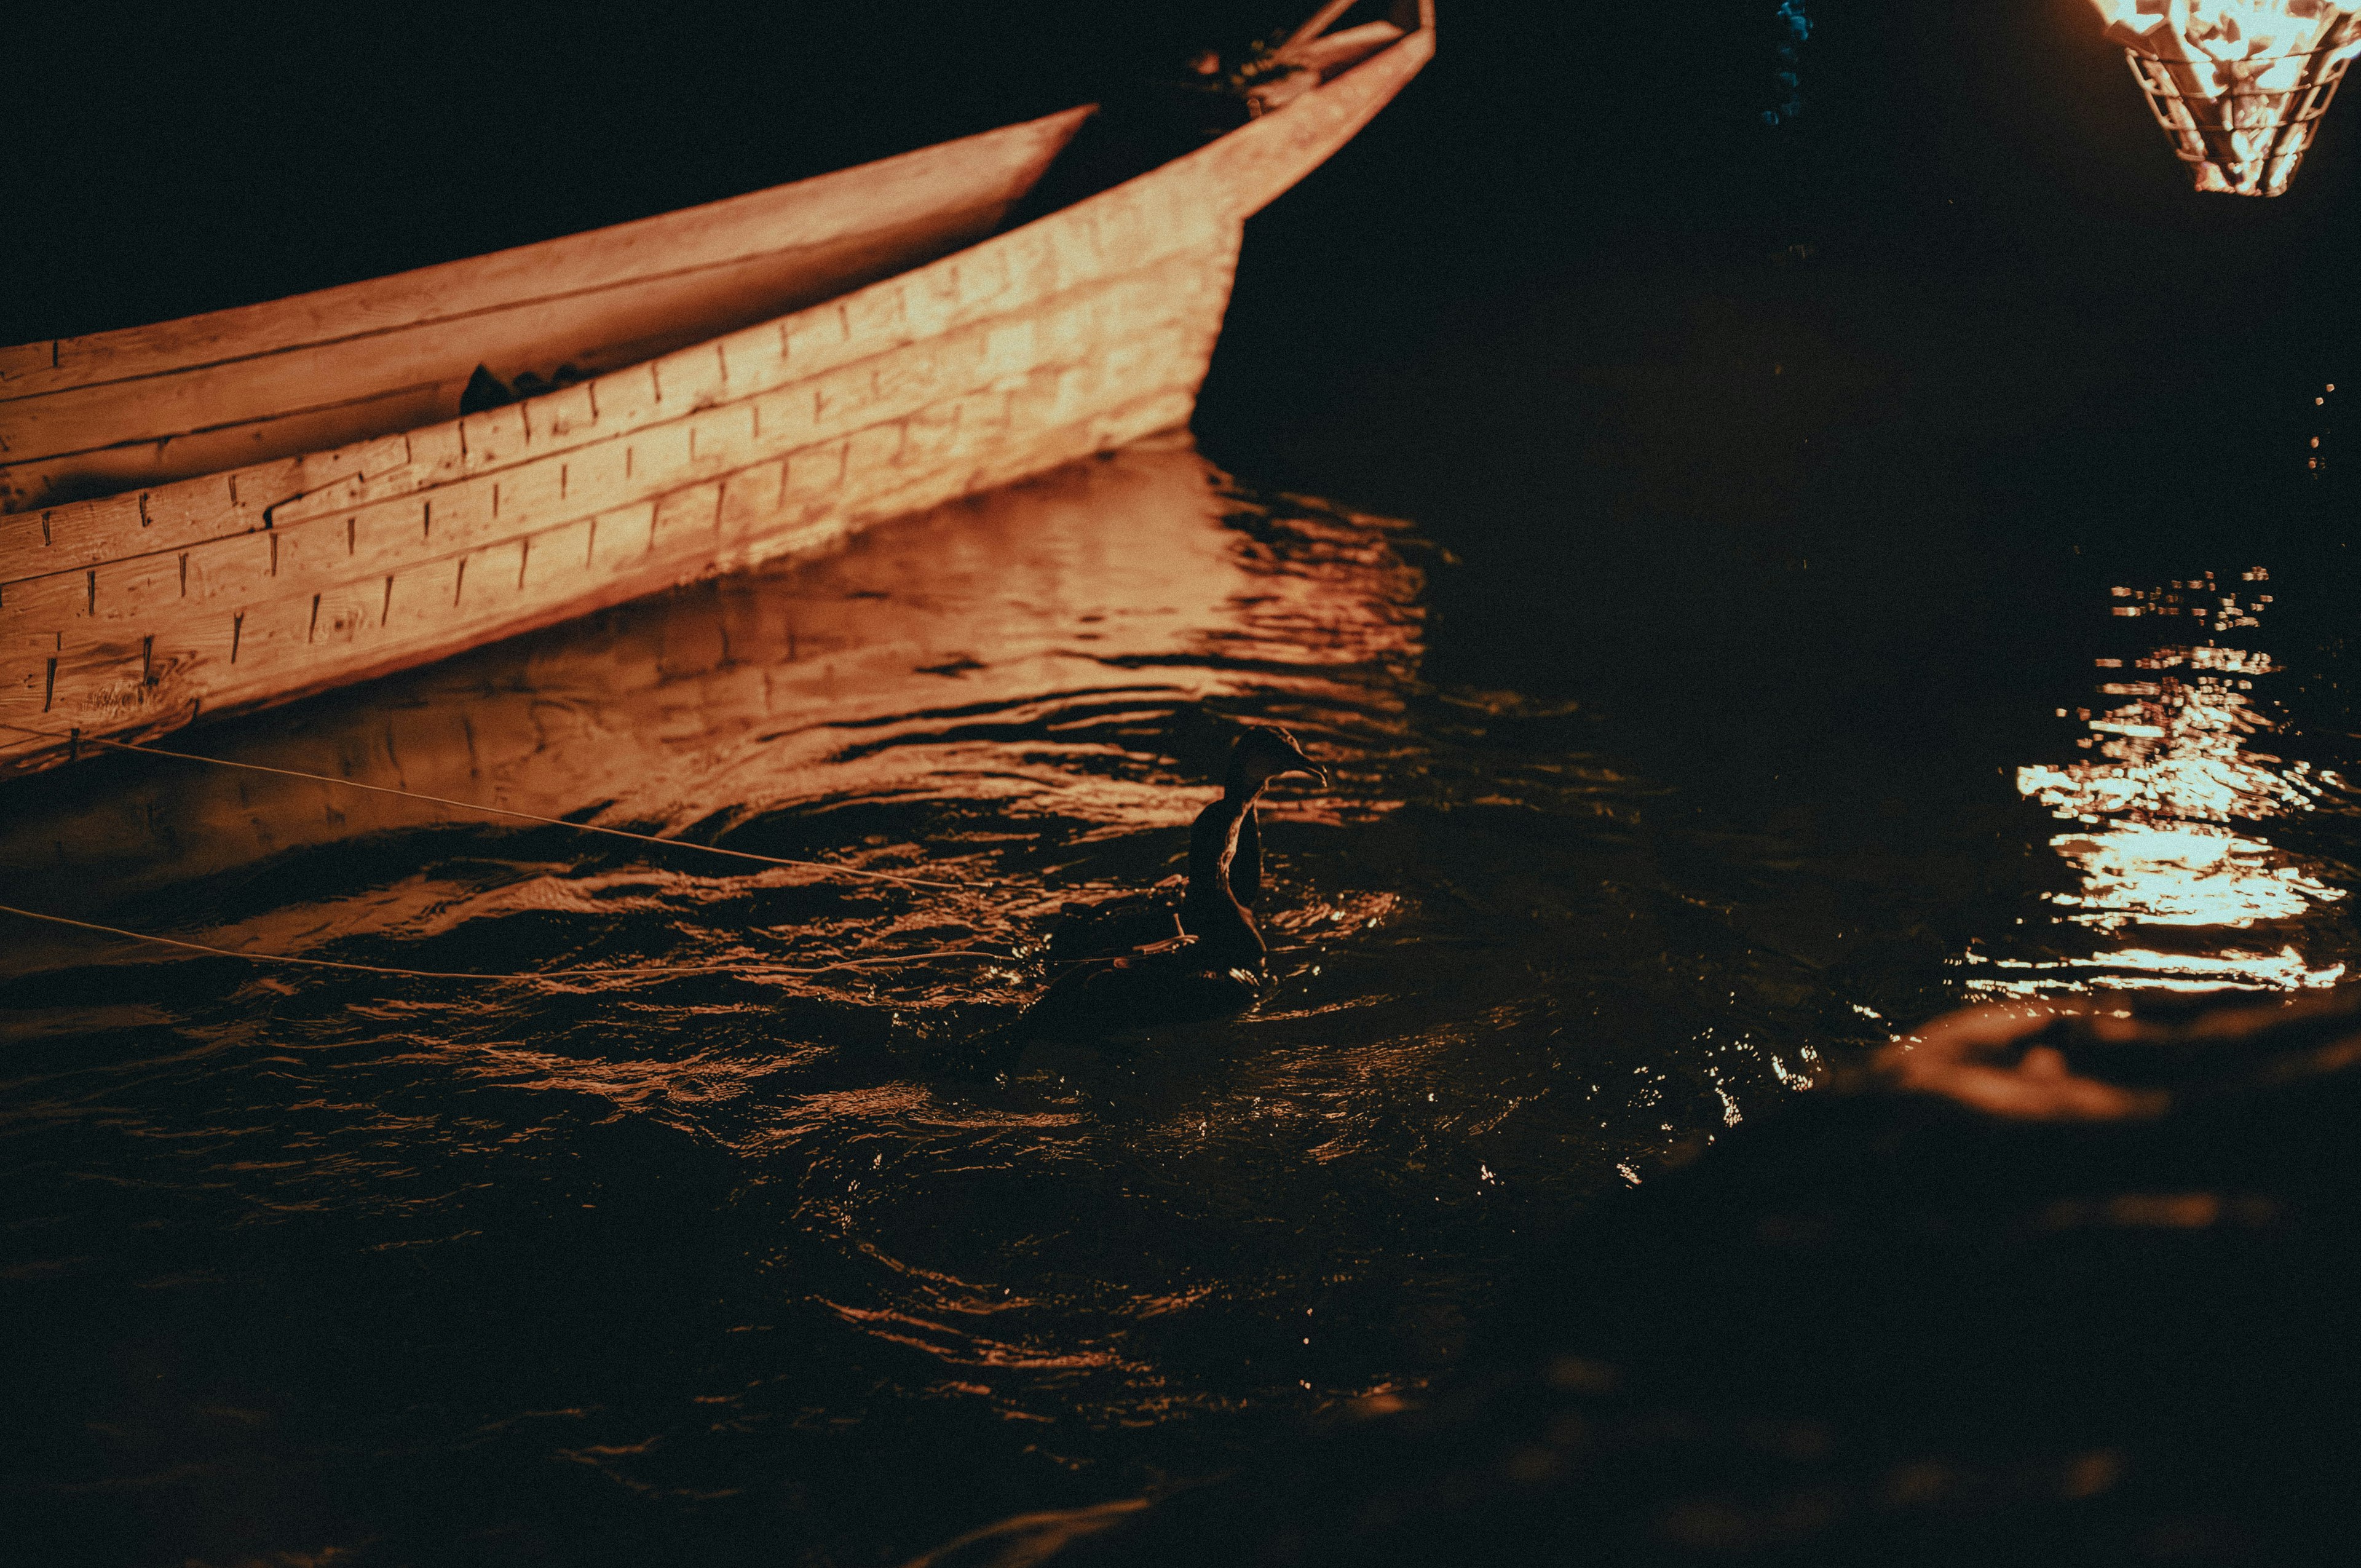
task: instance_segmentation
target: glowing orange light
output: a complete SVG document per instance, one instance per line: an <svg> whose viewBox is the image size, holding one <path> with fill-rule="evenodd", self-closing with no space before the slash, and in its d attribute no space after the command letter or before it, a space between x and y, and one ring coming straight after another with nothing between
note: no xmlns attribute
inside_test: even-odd
<svg viewBox="0 0 2361 1568"><path fill-rule="evenodd" d="M2106 37L2125 46L2128 62L2152 109L2201 191L2269 196L2283 192L2310 145L2352 57L2361 52L2361 14L2340 0L2092 0L2106 23Z"/></svg>

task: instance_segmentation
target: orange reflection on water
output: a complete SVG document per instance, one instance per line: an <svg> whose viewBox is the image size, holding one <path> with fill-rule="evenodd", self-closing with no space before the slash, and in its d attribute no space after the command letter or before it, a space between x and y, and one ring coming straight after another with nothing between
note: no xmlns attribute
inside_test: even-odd
<svg viewBox="0 0 2361 1568"><path fill-rule="evenodd" d="M1244 494L1187 444L1168 437L873 529L823 552L642 601L372 685L181 738L174 748L394 790L668 834L716 832L766 817L781 825L752 848L957 884L987 880L978 867L1049 825L1070 849L1160 828L1183 837L1229 740L1207 707L1283 718L1339 774L1335 790L1273 797L1269 813L1326 822L1385 812L1394 803L1366 787L1356 754L1382 750L1401 729L1402 685L1421 655L1420 574L1389 543L1402 525ZM568 932L642 916L704 928L698 909L829 877L649 849L608 867L611 843L588 844L416 799L269 773L113 758L98 788L46 787L0 821L0 861L22 902L60 911L227 878L300 854L329 869L363 844L420 834L357 887L321 869L296 895L208 926L209 938L234 948L297 953L351 938L445 938L499 914L546 914ZM718 929L665 959L739 958L741 938L824 957L1026 938L1011 922L1079 894L1071 874L1049 889L1009 884L851 904L825 916L803 905L790 934ZM83 934L11 931L0 972L88 955ZM949 829L922 844L884 828L915 825L924 802L950 802ZM483 823L481 841L436 841L426 829ZM513 867L478 884L480 857L514 852Z"/></svg>
<svg viewBox="0 0 2361 1568"><path fill-rule="evenodd" d="M2100 986L2200 990L2236 987L2292 989L2333 983L2344 966L2312 970L2292 944L2228 938L2269 924L2296 921L2343 895L2258 833L2258 824L2312 808L2331 775L2251 747L2275 727L2254 700L2255 682L2275 671L2268 653L2207 643L2158 646L2143 658L2097 661L2106 671L2123 673L2098 686L2102 696L2126 700L2103 711L2077 710L2091 732L2076 743L2092 756L2061 766L2037 764L2017 770L2017 789L2077 827L2049 840L2078 874L2080 888L2049 895L2070 923L2111 935L2149 927L2220 930L2226 940L2213 952L2141 945L2048 961L2008 960L1971 952L1968 964L2017 971L2021 978L1978 977L1970 989L2019 993ZM2152 590L2114 589L2117 617L2184 616L2217 632L2257 626L2271 598L2259 568L2225 591L2210 576Z"/></svg>

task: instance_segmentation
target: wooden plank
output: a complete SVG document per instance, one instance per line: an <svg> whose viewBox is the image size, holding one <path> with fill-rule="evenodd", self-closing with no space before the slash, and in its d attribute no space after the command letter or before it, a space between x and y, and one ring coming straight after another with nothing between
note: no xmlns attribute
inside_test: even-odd
<svg viewBox="0 0 2361 1568"><path fill-rule="evenodd" d="M322 334L316 341L272 342L258 328L239 335L249 352L162 371L104 375L51 389L0 387L0 507L16 511L87 493L145 485L379 435L451 416L474 368L481 363L505 380L529 370L547 380L563 367L595 374L719 335L908 269L985 236L1047 166L1063 139L1035 132L1015 143L1022 159L949 159L884 182L863 202L839 184L818 212L796 211L757 234L731 225L730 244L764 243L759 252L698 263L698 234L685 238L686 260L640 243L587 254L584 266L544 279L533 269L511 269L506 283L535 291L524 299L486 302L479 294L422 302L419 314L390 322L371 303L365 329L307 311L281 328ZM582 283L583 277L618 271L624 262L664 270ZM813 228L835 225L851 230L807 237Z"/></svg>
<svg viewBox="0 0 2361 1568"><path fill-rule="evenodd" d="M593 374L645 360L896 273L987 229L1000 214L998 206L971 210L956 231L929 223L920 232L858 245L858 256L785 252L755 258L700 282L698 295L686 299L678 278L629 282L590 296L535 302L452 322L437 322L150 378L107 382L0 406L12 462L0 466L0 494L22 508L79 490L163 484L178 477L352 442L452 417L477 365L506 379L528 370L545 378L565 367ZM369 385L361 395L344 395L355 384Z"/></svg>
<svg viewBox="0 0 2361 1568"><path fill-rule="evenodd" d="M14 399L104 381L148 377L571 294L588 294L625 282L715 267L788 247L821 244L973 205L984 190L1025 190L1093 110L1085 106L798 181L617 225L292 297L148 325L0 350L0 391Z"/></svg>

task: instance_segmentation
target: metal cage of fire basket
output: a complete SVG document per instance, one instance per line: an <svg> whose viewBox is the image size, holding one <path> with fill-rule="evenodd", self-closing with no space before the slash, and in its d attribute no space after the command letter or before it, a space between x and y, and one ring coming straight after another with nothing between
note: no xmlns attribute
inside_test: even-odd
<svg viewBox="0 0 2361 1568"><path fill-rule="evenodd" d="M2190 167L2198 191L2274 197L2284 192L2308 149L2361 40L2361 17L2347 16L2311 49L2235 60L2220 60L2190 51L2158 52L2147 39L2126 48L2127 61L2156 119L2172 140L2176 156Z"/></svg>

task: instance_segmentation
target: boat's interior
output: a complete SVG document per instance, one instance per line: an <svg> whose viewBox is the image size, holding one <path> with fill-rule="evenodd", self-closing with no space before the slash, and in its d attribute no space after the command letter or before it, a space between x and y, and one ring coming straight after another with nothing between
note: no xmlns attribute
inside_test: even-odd
<svg viewBox="0 0 2361 1568"><path fill-rule="evenodd" d="M1392 16L1339 28L1356 0L1332 0L1278 48L1190 93L1148 91L1100 115L1093 104L844 170L644 220L299 296L146 326L0 349L0 513L66 503L375 438L615 369L817 303L950 253L1143 171L1249 115L1276 108L1389 45L1424 21L1420 0L1393 0Z"/></svg>

